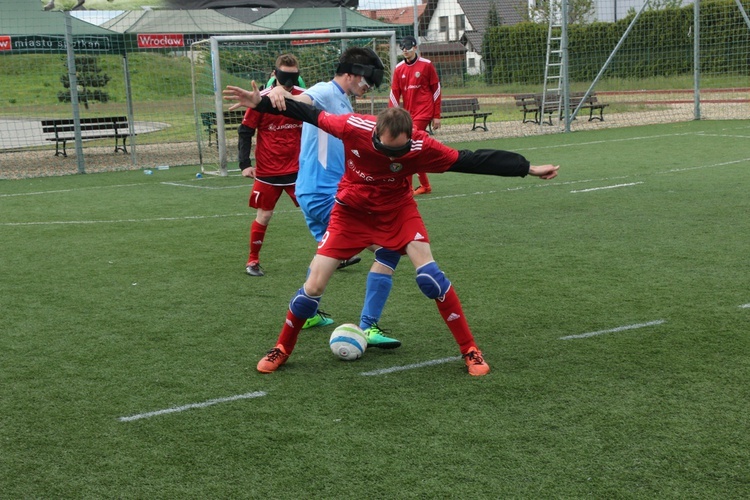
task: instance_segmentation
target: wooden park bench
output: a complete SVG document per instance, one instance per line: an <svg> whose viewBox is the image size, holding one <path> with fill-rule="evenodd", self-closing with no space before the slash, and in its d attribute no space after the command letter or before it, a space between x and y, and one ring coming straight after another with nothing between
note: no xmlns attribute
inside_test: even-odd
<svg viewBox="0 0 750 500"><path fill-rule="evenodd" d="M475 97L471 98L443 98L441 105L441 121L447 119L465 117L473 117L473 122L472 131L480 128L486 131L488 130L486 122L488 116L492 114L491 112L481 111L478 99ZM482 119L482 124L478 123L478 119Z"/></svg>
<svg viewBox="0 0 750 500"><path fill-rule="evenodd" d="M603 114L604 108L610 104L599 102L595 92L591 92L583 102L581 109L589 109L589 121L598 120L603 122ZM584 93L579 93L578 98L578 103L581 99L583 97ZM594 113L598 110L599 114L597 117ZM576 107L571 106L573 110Z"/></svg>
<svg viewBox="0 0 750 500"><path fill-rule="evenodd" d="M127 154L126 141L130 134L127 116L111 117L79 118L82 139L87 140L114 137L115 141L114 152L121 151ZM67 141L75 139L75 124L74 119L50 119L41 121L43 133L49 135L44 138L48 141L54 141L56 145L56 151L55 156L67 157L66 146ZM59 149L62 143L62 150Z"/></svg>
<svg viewBox="0 0 750 500"><path fill-rule="evenodd" d="M548 93L544 103L544 109L542 114L542 93L535 94L521 94L514 96L516 100L516 105L523 108L524 116L523 123L532 122L526 118L527 114L533 112L534 116L533 123L540 123L540 120L552 126L552 116L557 114L560 120L563 118L563 111L559 103L559 96L555 93ZM589 117L588 121L598 120L603 122L603 111L609 104L599 102L594 91L583 102L580 108L582 110L589 110ZM586 92L571 92L569 100L569 108L572 113L581 103ZM599 112L598 116L593 114L597 111Z"/></svg>
<svg viewBox="0 0 750 500"><path fill-rule="evenodd" d="M224 124L225 130L237 130L242 122L245 113L244 109L223 112L224 118ZM201 121L208 134L208 145L212 145L212 136L216 134L217 120L216 112L201 112Z"/></svg>
<svg viewBox="0 0 750 500"><path fill-rule="evenodd" d="M480 110L479 103L477 98L446 98L441 101L441 120L453 118L466 117L473 117L473 122L472 131L481 128L487 131L486 118L493 113ZM355 113L376 115L382 110L387 108L389 103L384 100L377 100L359 99L353 105ZM428 132L432 134L431 123L428 127ZM482 123L478 123L478 119L482 119Z"/></svg>
<svg viewBox="0 0 750 500"><path fill-rule="evenodd" d="M539 107L536 94L530 93L532 94L522 94L514 95L515 103L523 114L522 123L539 123ZM529 114L533 114L533 118L528 118Z"/></svg>

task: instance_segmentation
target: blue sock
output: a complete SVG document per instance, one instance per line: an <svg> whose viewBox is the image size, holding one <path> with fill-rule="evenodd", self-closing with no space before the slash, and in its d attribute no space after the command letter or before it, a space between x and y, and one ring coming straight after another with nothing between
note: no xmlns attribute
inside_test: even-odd
<svg viewBox="0 0 750 500"><path fill-rule="evenodd" d="M367 279L365 295L365 300L361 315L360 328L364 330L368 328L374 323L379 321L392 287L393 281L392 275L370 272L369 271Z"/></svg>

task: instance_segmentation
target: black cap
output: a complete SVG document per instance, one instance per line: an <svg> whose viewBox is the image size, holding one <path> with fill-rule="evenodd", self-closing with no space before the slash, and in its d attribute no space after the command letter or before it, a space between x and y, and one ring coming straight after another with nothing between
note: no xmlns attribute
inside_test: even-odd
<svg viewBox="0 0 750 500"><path fill-rule="evenodd" d="M417 46L417 40L412 36L406 36L399 42L399 46L402 50L406 49L410 49L416 46Z"/></svg>

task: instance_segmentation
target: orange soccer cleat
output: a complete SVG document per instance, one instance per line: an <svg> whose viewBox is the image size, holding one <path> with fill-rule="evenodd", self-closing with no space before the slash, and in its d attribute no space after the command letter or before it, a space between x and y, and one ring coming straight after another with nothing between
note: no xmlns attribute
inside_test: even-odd
<svg viewBox="0 0 750 500"><path fill-rule="evenodd" d="M282 345L278 344L272 349L268 351L266 355L258 362L257 369L260 373L271 373L275 371L286 362L289 356L285 351Z"/></svg>
<svg viewBox="0 0 750 500"><path fill-rule="evenodd" d="M413 192L414 197L415 196L425 194L430 194L431 192L431 186L421 186L420 184L420 186L416 188Z"/></svg>
<svg viewBox="0 0 750 500"><path fill-rule="evenodd" d="M472 347L469 351L462 356L468 369L469 374L473 376L482 376L488 374L490 371L490 367L484 360L481 352L476 347Z"/></svg>

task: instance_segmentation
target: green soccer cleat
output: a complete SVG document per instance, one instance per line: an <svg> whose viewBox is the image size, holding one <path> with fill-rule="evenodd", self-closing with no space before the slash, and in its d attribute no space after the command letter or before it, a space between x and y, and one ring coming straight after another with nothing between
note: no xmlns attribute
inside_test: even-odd
<svg viewBox="0 0 750 500"><path fill-rule="evenodd" d="M307 319L302 328L303 329L310 329L308 328L327 326L333 324L334 320L330 316L330 315L320 310L319 310L316 315L311 318Z"/></svg>
<svg viewBox="0 0 750 500"><path fill-rule="evenodd" d="M394 349L401 346L401 342L399 340L383 335L388 332L383 330L375 323L368 328L364 330L368 347L372 347L384 349Z"/></svg>

